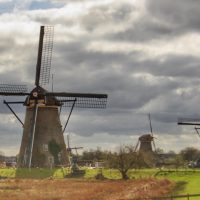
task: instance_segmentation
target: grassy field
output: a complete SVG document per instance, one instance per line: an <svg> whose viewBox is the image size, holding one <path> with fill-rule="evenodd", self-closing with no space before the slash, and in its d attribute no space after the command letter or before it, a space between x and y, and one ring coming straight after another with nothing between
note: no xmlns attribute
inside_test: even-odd
<svg viewBox="0 0 200 200"><path fill-rule="evenodd" d="M42 179L51 177L56 178L64 178L64 177L68 172L69 174L68 169L61 169L63 168L58 169L54 169L50 170L51 169L30 169L32 170L26 169L18 169L10 168L6 168L4 169L0 169L0 177L17 178L27 178Z"/></svg>
<svg viewBox="0 0 200 200"><path fill-rule="evenodd" d="M191 194L200 193L199 182L200 184L200 170L194 170L196 171L190 170L181 170L177 172L176 171L162 172L159 173L157 177L161 178L165 178L164 177L168 179L176 182L176 190L173 192L176 194Z"/></svg>
<svg viewBox="0 0 200 200"><path fill-rule="evenodd" d="M104 180L78 179L6 179L0 182L0 199L3 200L53 200L107 200L132 199L151 197L157 197L168 194L172 189L173 185L170 181L152 178L150 179L146 179L130 180L126 181L122 180L118 181L114 180Z"/></svg>
<svg viewBox="0 0 200 200"><path fill-rule="evenodd" d="M199 169L193 170L183 169L178 171L172 170L160 171L157 169L143 169L141 170L130 170L128 174L131 179L137 179L155 177L159 179L168 179L173 181L176 182L176 187L174 191L174 194L188 194L200 193L199 185L200 179L200 171ZM25 178L42 179L49 178L62 179L70 174L70 170L66 168L52 169L53 170L47 169L17 169L9 168L7 169L0 169L0 177L19 178ZM121 175L120 174L117 170L111 169L102 169L104 170L96 169L84 169L86 173L82 175L77 178L88 179L94 179L94 178L98 173L102 173L105 178L115 180L121 179Z"/></svg>

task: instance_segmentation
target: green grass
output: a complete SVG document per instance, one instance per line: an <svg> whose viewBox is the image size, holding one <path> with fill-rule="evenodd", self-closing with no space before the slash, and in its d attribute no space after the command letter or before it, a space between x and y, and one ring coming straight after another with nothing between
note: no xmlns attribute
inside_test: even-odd
<svg viewBox="0 0 200 200"><path fill-rule="evenodd" d="M58 178L64 178L65 176L66 175L70 173L70 170L66 168L50 169L46 169L34 168L30 170L21 168L17 169L10 168L6 168L4 169L0 169L0 175L1 177L18 178L34 178L39 179L51 177ZM97 174L102 172L105 177L109 179L121 179L121 175L118 170L112 169L96 169L82 168L80 169L85 170L84 178L89 179L94 178ZM134 171L136 170L130 170L129 175L130 178L139 178L151 176L155 173L155 170L140 170Z"/></svg>
<svg viewBox="0 0 200 200"><path fill-rule="evenodd" d="M200 170L194 170L196 171L190 170L181 170L177 172L176 171L166 172L161 173L156 177L161 178L166 178L170 180L175 181L177 184L177 186L174 192L176 194L191 194L200 193L199 182L200 184Z"/></svg>
<svg viewBox="0 0 200 200"><path fill-rule="evenodd" d="M131 179L145 178L155 176L156 174L156 178L165 178L173 181L176 182L176 187L174 191L174 194L191 194L200 193L199 182L200 184L200 170L188 170L184 169L180 170L177 173L175 170L161 171L161 172L157 169L148 169L136 170L132 169L134 170L130 170L128 174ZM63 178L71 172L68 168L48 169L20 169L6 168L4 169L0 169L0 177L17 178L27 178L42 179L51 177L59 179ZM95 177L98 173L102 173L106 178L111 179L121 179L121 175L118 170L112 169L95 169L81 168L86 171L82 178L89 179L91 179Z"/></svg>
<svg viewBox="0 0 200 200"><path fill-rule="evenodd" d="M0 169L0 176L4 177L15 178L37 178L35 179L42 178L40 179L45 178L51 177L58 178L64 178L65 176L66 175L70 173L70 170L67 168L50 169L46 169L34 168L30 170L21 168L17 169L10 168L6 168L4 169ZM84 178L89 179L94 178L98 173L102 173L106 178L111 179L121 179L121 175L119 171L115 169L96 169L82 168L80 169L85 170ZM128 175L131 179L144 178L153 176L158 170L152 169L135 170L133 169L134 170L129 170Z"/></svg>
<svg viewBox="0 0 200 200"><path fill-rule="evenodd" d="M65 178L63 177L70 172L68 171L70 170L61 168L57 169L38 169L40 168L36 169L34 168L30 170L29 169L25 169L21 168L19 169L8 168L4 169L0 169L0 177L17 178L31 178L40 179L52 177L55 178Z"/></svg>
<svg viewBox="0 0 200 200"><path fill-rule="evenodd" d="M6 168L4 169L0 169L0 177L4 177L15 178L16 176L16 169L10 168Z"/></svg>
<svg viewBox="0 0 200 200"><path fill-rule="evenodd" d="M130 178L136 178L134 179L142 178L146 178L154 176L159 170L157 169L143 169L139 170L131 169L133 170L129 170L128 174Z"/></svg>

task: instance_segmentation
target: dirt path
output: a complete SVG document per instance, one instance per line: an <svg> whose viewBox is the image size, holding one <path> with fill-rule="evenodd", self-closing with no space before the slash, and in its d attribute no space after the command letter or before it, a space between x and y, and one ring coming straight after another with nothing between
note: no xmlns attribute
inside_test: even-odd
<svg viewBox="0 0 200 200"><path fill-rule="evenodd" d="M70 180L69 179L63 180L42 180L20 179L13 179L9 180L0 180L0 200L64 200L113 200L133 198L144 197L150 197L161 196L166 194L172 189L173 185L170 181L166 180L146 179L141 180L119 181L100 181Z"/></svg>

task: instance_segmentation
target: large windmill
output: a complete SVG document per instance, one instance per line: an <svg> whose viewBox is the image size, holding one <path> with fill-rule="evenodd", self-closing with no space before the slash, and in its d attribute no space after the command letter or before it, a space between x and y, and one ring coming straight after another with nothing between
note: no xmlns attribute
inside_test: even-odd
<svg viewBox="0 0 200 200"><path fill-rule="evenodd" d="M0 95L5 96L26 96L25 101L3 101L23 126L23 133L18 162L18 167L49 167L53 165L60 164L64 165L68 163L66 145L65 145L63 133L68 121L67 122L64 129L62 131L62 126L60 120L59 111L61 106L71 107L70 116L74 107L85 108L106 108L107 96L108 95L104 94L76 93L60 92L50 92L41 87L49 83L53 42L53 36L54 30L52 26L41 26L40 30L38 54L36 67L35 86L31 92L27 92L27 87L24 85L10 85L4 84L0 85ZM11 104L22 104L27 107L24 124L22 121L14 111L11 106Z"/></svg>

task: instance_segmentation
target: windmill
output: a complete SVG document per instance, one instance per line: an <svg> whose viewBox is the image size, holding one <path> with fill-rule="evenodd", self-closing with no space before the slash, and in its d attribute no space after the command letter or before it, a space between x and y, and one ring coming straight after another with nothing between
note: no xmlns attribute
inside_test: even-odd
<svg viewBox="0 0 200 200"><path fill-rule="evenodd" d="M151 121L151 117L149 113L148 117L150 128L150 134L145 134L139 137L139 138L135 147L134 152L137 152L140 158L146 166L152 166L152 164L155 164L156 154L156 149L153 132ZM154 147L154 151L153 149Z"/></svg>
<svg viewBox="0 0 200 200"><path fill-rule="evenodd" d="M67 151L71 154L73 149L74 150L76 151L76 155L78 155L78 151L79 149L83 149L83 147L70 147L70 136L68 133L67 138Z"/></svg>
<svg viewBox="0 0 200 200"><path fill-rule="evenodd" d="M71 164L71 158L73 157L72 152L72 150L75 150L76 154L76 158L78 155L78 151L79 149L83 149L83 147L71 147L70 144L70 137L68 133L67 138L67 150L69 158L70 166Z"/></svg>
<svg viewBox="0 0 200 200"><path fill-rule="evenodd" d="M156 147L154 139L155 138L153 134L152 124L151 122L151 118L150 114L148 114L148 118L150 127L150 134L145 134L139 137L139 138L135 147L135 151L134 149L135 153L138 149L139 152L153 152L153 147L155 152L156 152ZM138 148L139 146L139 150Z"/></svg>
<svg viewBox="0 0 200 200"><path fill-rule="evenodd" d="M5 96L12 96L13 98L18 96L27 98L23 101L8 101L4 100L4 102L17 119L23 125L23 133L20 150L18 164L19 167L47 167L58 164L64 165L68 163L67 158L67 151L63 134L71 114L74 107L83 108L106 108L107 94L76 93L60 92L50 92L43 88L43 86L49 83L53 43L54 28L51 26L41 26L40 30L37 62L36 66L35 85L31 92L28 92L26 85L18 85L0 84L0 95ZM70 114L63 130L60 120L59 109L64 106L71 107ZM21 104L26 106L26 111L24 124L14 111L11 105L14 104Z"/></svg>
<svg viewBox="0 0 200 200"><path fill-rule="evenodd" d="M72 171L72 173L76 173L78 172L79 174L80 170L78 164L78 151L79 149L83 149L83 147L71 147L70 144L70 138L68 133L67 138L67 148L68 156L70 167ZM76 155L74 155L72 154L72 150L75 150L76 151Z"/></svg>

